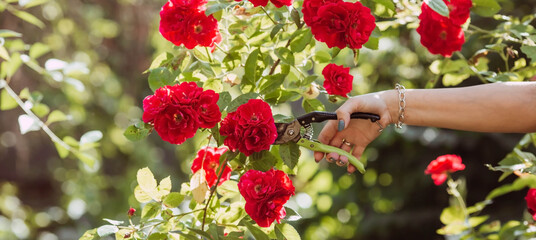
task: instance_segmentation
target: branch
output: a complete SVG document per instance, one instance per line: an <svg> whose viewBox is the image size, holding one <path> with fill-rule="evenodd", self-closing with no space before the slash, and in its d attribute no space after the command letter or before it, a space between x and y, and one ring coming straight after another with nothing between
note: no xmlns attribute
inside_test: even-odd
<svg viewBox="0 0 536 240"><path fill-rule="evenodd" d="M267 75L272 75L275 71L276 67L277 67L281 60L279 57L271 68L269 74ZM294 38L290 38L287 42L285 46L285 48L288 48L289 47L291 42L293 39Z"/></svg>

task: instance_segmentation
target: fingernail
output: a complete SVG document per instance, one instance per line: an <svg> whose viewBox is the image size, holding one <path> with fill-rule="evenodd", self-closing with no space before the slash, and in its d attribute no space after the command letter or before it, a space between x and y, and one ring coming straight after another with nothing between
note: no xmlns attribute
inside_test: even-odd
<svg viewBox="0 0 536 240"><path fill-rule="evenodd" d="M338 131L342 131L344 129L345 123L344 125L344 120L339 120L338 125Z"/></svg>

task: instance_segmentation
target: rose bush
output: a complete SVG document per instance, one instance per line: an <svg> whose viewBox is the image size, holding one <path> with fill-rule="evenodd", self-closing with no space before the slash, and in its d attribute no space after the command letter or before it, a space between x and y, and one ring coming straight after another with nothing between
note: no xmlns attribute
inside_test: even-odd
<svg viewBox="0 0 536 240"><path fill-rule="evenodd" d="M193 171L189 182L182 183L179 191L173 191L169 176L158 182L147 167L137 172L137 185L134 190L134 197L142 207L139 222L131 222L125 227L102 227L86 234L86 238L112 232L119 238L161 239L174 238L238 239L252 237L258 239L300 239L299 233L289 223L297 218L294 210L285 205L297 190L290 179L299 174L300 149L294 142L272 146L277 136L275 122L285 122L295 117L292 111L282 112L284 104L299 101L306 112L326 110L326 98L337 104L338 99L324 94L348 97L365 90L352 88L355 73L350 74L350 68L360 68L360 50L364 47L370 52L380 49L380 39L384 33L387 41L396 41L388 36L394 32L417 27L423 49L417 49L431 59L430 71L439 77L429 81L427 87L433 87L442 74L444 85L456 85L470 76L488 82L500 81L499 73L490 72L482 55L466 61L461 53L458 59L450 59L454 52L462 50L466 33L479 34L475 26L471 32L467 24L472 3L468 1L452 1L432 0L422 4L385 1L269 1L200 1L169 0L161 9L160 34L173 45L172 49L157 56L148 70L149 87L156 92L143 100L143 124L134 124L126 130L125 136L138 140L146 136L154 129L163 140L175 144L187 143L199 149L195 158L184 157L180 160ZM448 174L465 168L458 156L444 155L433 161L425 171L438 186L446 181ZM457 187L463 184L449 180L447 184L451 194L457 197L459 206L454 210L463 209L462 224L476 222L470 219L473 209L467 208ZM501 38L497 46L487 46L486 51L502 52ZM518 42L532 48L525 34L520 34ZM531 70L526 64L518 63L517 68L526 70L523 77ZM442 234L450 234L461 228L447 228ZM474 3L480 12L489 6ZM341 210L341 220L350 213ZM431 53L445 57L426 55L425 48ZM319 90L317 86L323 80L324 89ZM415 13L414 9L421 9L421 14ZM524 53L532 54L531 48ZM384 176L382 182L388 182Z"/></svg>

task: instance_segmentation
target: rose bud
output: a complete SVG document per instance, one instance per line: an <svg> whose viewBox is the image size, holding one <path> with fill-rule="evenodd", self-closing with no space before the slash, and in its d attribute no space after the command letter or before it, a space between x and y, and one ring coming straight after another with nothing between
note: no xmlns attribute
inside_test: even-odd
<svg viewBox="0 0 536 240"><path fill-rule="evenodd" d="M131 207L128 211L127 213L129 217L132 217L134 214L136 210L137 209L135 209Z"/></svg>

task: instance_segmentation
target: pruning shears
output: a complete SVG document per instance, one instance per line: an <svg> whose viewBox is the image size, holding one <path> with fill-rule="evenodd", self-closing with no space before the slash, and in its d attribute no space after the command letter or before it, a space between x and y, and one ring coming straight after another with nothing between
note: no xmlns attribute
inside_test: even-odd
<svg viewBox="0 0 536 240"><path fill-rule="evenodd" d="M322 122L328 120L337 120L337 116L336 113L314 111L298 117L293 121L289 123L276 123L277 132L278 136L273 144L284 144L290 142L294 142L298 145L314 151L328 153L336 153L342 156L348 157L349 163L356 167L361 173L365 173L364 165L355 157L348 152L336 147L324 144L312 139L313 133L313 128L311 123L316 122ZM372 123L381 119L377 114L357 112L351 114L351 119L369 119Z"/></svg>

